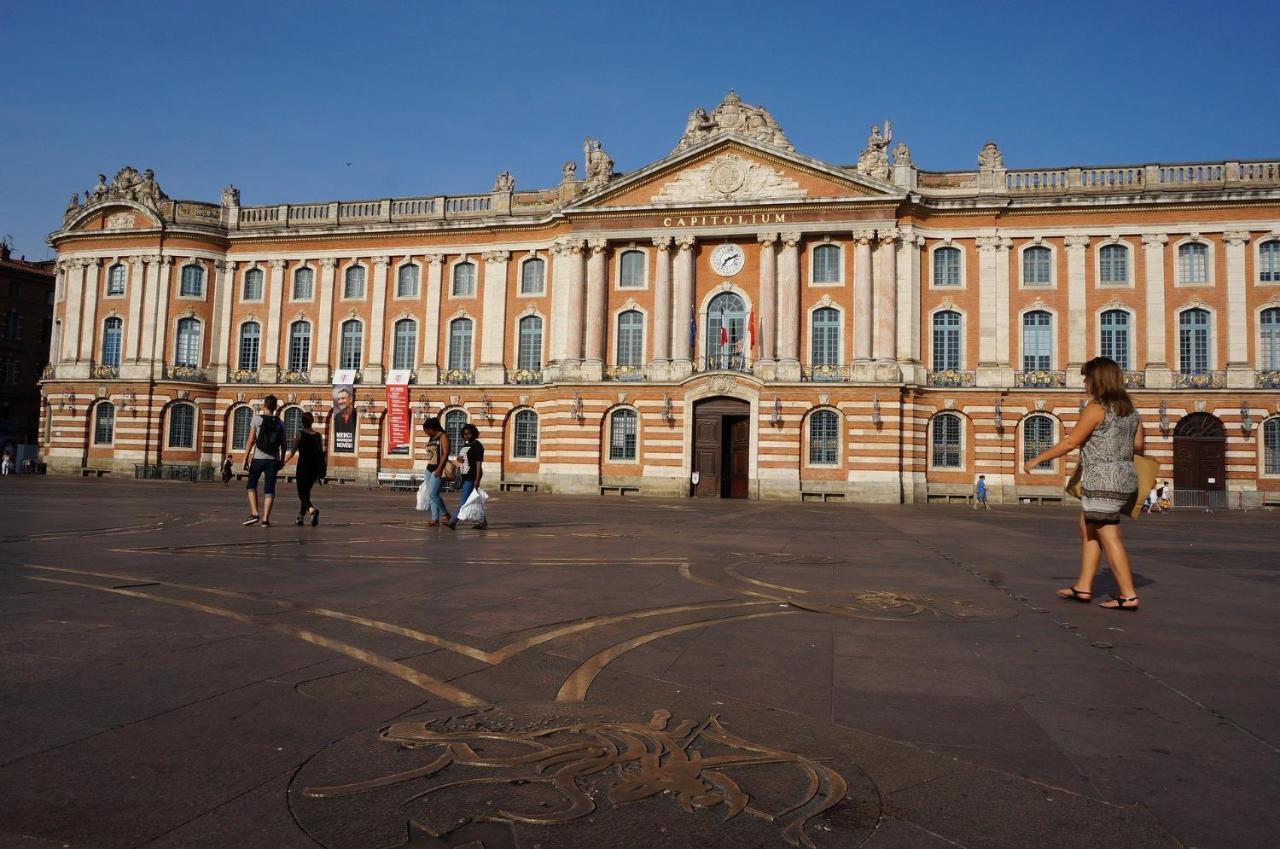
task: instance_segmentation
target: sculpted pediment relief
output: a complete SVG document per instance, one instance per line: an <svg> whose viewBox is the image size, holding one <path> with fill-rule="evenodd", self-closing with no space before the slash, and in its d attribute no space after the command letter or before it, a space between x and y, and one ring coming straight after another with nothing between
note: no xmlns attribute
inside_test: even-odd
<svg viewBox="0 0 1280 849"><path fill-rule="evenodd" d="M796 180L774 167L733 153L724 153L695 168L683 172L665 184L649 199L656 204L680 204L748 200L782 200L808 197L808 192Z"/></svg>

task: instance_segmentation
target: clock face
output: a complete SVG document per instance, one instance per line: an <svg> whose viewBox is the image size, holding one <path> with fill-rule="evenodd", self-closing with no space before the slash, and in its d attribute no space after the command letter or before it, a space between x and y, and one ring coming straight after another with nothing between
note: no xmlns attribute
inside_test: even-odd
<svg viewBox="0 0 1280 849"><path fill-rule="evenodd" d="M719 274L725 276L732 276L742 269L745 259L741 248L732 244L725 244L716 248L711 255L711 263L714 270Z"/></svg>

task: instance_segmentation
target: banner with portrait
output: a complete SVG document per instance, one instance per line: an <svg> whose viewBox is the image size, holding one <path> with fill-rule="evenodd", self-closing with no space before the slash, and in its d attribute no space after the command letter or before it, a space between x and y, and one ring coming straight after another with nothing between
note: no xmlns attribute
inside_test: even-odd
<svg viewBox="0 0 1280 849"><path fill-rule="evenodd" d="M409 397L408 385L411 372L407 370L390 370L387 374L385 392L385 397L387 408L387 449L389 454L408 454L410 446Z"/></svg>
<svg viewBox="0 0 1280 849"><path fill-rule="evenodd" d="M358 418L354 388L356 374L354 370L336 370L334 374L334 381L332 389L333 409L330 421L330 426L333 436L333 453L355 453Z"/></svg>

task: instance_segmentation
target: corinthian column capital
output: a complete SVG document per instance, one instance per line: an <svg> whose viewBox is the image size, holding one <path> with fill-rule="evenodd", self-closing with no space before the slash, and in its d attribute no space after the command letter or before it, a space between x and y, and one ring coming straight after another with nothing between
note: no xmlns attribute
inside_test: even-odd
<svg viewBox="0 0 1280 849"><path fill-rule="evenodd" d="M766 232L764 233L758 233L756 237L758 243L767 248L772 248L779 239L779 234L776 232Z"/></svg>
<svg viewBox="0 0 1280 849"><path fill-rule="evenodd" d="M431 266L438 267L443 265L445 258L443 254L439 253L431 253L426 255L426 260Z"/></svg>
<svg viewBox="0 0 1280 849"><path fill-rule="evenodd" d="M687 235L679 237L675 240L679 250L683 252L692 250L696 243L696 237Z"/></svg>
<svg viewBox="0 0 1280 849"><path fill-rule="evenodd" d="M592 255L597 255L602 253L607 249L608 243L607 239L601 238L592 238L587 241L587 245Z"/></svg>
<svg viewBox="0 0 1280 849"><path fill-rule="evenodd" d="M881 245L888 246L894 245L902 235L900 230L894 228L877 231L877 237Z"/></svg>
<svg viewBox="0 0 1280 849"><path fill-rule="evenodd" d="M1247 231L1228 231L1223 234L1224 242L1228 245L1235 246L1239 246L1247 243L1250 239L1250 233Z"/></svg>
<svg viewBox="0 0 1280 849"><path fill-rule="evenodd" d="M856 230L852 231L851 235L855 243L859 245L868 245L874 239L876 234L874 230L867 229L865 230Z"/></svg>
<svg viewBox="0 0 1280 849"><path fill-rule="evenodd" d="M781 233L780 237L785 247L792 248L797 246L801 239L801 233L797 231L789 231Z"/></svg>
<svg viewBox="0 0 1280 849"><path fill-rule="evenodd" d="M320 262L323 269L328 270L333 270L336 266L338 262L336 258L327 257L321 259Z"/></svg>
<svg viewBox="0 0 1280 849"><path fill-rule="evenodd" d="M1167 244L1169 238L1167 234L1146 234L1141 237L1142 243L1145 247L1159 248Z"/></svg>
<svg viewBox="0 0 1280 849"><path fill-rule="evenodd" d="M509 261L511 254L510 250L496 250L483 253L482 256L483 261L488 264L501 264Z"/></svg>
<svg viewBox="0 0 1280 849"><path fill-rule="evenodd" d="M673 237L669 236L657 236L652 238L652 244L660 251L664 252L669 251L673 243Z"/></svg>
<svg viewBox="0 0 1280 849"><path fill-rule="evenodd" d="M1090 237L1078 235L1070 235L1065 237L1064 242L1066 248L1082 250L1088 246L1090 242Z"/></svg>
<svg viewBox="0 0 1280 849"><path fill-rule="evenodd" d="M287 260L278 258L269 260L268 263L269 267L275 270L283 269L287 264Z"/></svg>

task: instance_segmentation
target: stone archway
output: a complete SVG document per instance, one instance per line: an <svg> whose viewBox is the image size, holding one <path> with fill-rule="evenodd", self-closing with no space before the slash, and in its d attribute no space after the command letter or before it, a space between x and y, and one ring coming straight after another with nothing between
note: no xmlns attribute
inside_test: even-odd
<svg viewBox="0 0 1280 849"><path fill-rule="evenodd" d="M1226 430L1220 419L1208 413L1194 413L1181 418L1174 431L1174 489L1187 490L1220 491L1226 489Z"/></svg>

